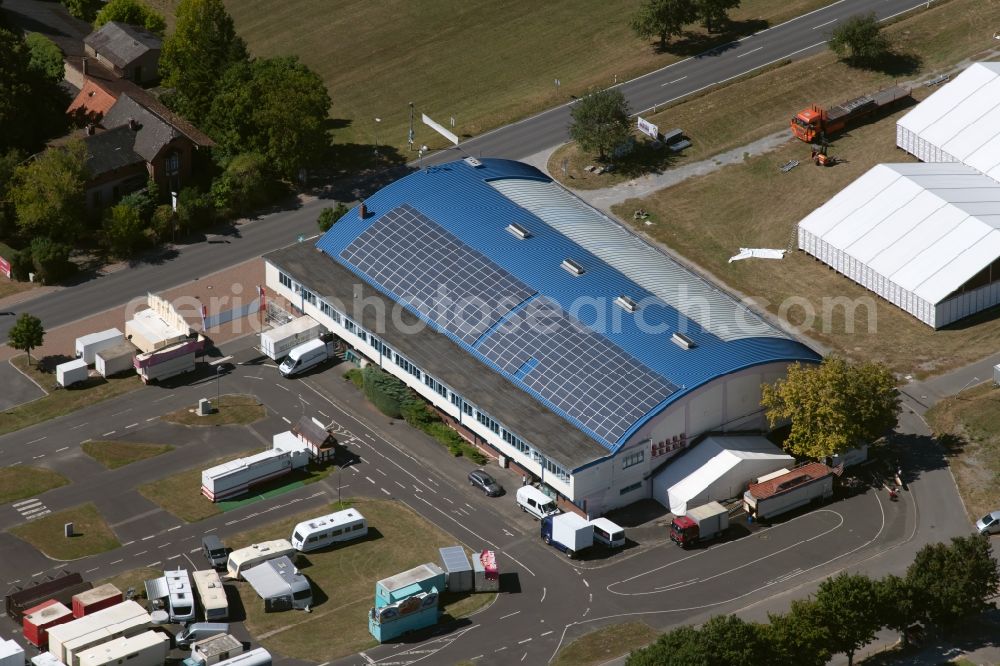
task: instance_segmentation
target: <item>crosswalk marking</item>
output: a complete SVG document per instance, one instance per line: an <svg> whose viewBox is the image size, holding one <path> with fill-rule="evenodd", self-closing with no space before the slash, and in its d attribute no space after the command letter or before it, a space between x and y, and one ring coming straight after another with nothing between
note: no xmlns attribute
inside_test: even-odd
<svg viewBox="0 0 1000 666"><path fill-rule="evenodd" d="M12 505L25 519L32 520L51 513L51 512L40 500L36 499L26 500Z"/></svg>

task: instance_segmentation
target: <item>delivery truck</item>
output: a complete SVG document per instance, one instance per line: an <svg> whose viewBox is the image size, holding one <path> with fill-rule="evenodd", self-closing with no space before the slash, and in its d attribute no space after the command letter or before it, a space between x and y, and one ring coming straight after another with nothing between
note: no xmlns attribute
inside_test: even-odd
<svg viewBox="0 0 1000 666"><path fill-rule="evenodd" d="M279 367L279 372L287 379L323 363L336 356L338 347L335 341L328 341L321 338L316 338L292 349Z"/></svg>
<svg viewBox="0 0 1000 666"><path fill-rule="evenodd" d="M561 514L546 516L541 520L541 536L544 542L564 552L569 557L592 546L594 539L594 526L585 519L574 513L569 512Z"/></svg>
<svg viewBox="0 0 1000 666"><path fill-rule="evenodd" d="M757 484L751 484L744 494L744 507L748 515L757 521L765 521L812 502L830 498L833 494L833 470L822 463L812 462L798 467L782 475Z"/></svg>
<svg viewBox="0 0 1000 666"><path fill-rule="evenodd" d="M322 325L309 316L303 316L275 328L260 333L260 351L273 360L278 361L285 357L292 349L304 343L319 337L325 330Z"/></svg>
<svg viewBox="0 0 1000 666"><path fill-rule="evenodd" d="M88 364L95 364L95 357L97 353L104 349L110 348L125 342L125 338L121 331L115 328L86 335L76 339L75 344L75 351L77 358L81 358Z"/></svg>
<svg viewBox="0 0 1000 666"><path fill-rule="evenodd" d="M670 528L670 539L683 548L687 548L697 543L715 538L725 532L729 525L729 517L728 510L718 502L714 501L707 504L688 510L686 515L676 517L672 520Z"/></svg>

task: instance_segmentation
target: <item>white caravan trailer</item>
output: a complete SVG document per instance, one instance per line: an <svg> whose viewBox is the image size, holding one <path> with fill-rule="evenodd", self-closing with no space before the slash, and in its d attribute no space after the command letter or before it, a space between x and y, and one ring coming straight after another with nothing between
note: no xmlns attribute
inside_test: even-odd
<svg viewBox="0 0 1000 666"><path fill-rule="evenodd" d="M355 509L348 509L297 524L293 530L291 543L298 551L307 552L325 547L336 542L347 541L364 537L367 533L367 522L363 515Z"/></svg>
<svg viewBox="0 0 1000 666"><path fill-rule="evenodd" d="M215 569L192 572L192 579L200 601L204 620L208 622L223 620L228 617L228 604L225 590L219 575Z"/></svg>
<svg viewBox="0 0 1000 666"><path fill-rule="evenodd" d="M244 570L263 562L283 556L295 556L296 550L287 539L279 539L251 545L245 548L235 550L230 553L227 565L228 576L233 579L240 579Z"/></svg>

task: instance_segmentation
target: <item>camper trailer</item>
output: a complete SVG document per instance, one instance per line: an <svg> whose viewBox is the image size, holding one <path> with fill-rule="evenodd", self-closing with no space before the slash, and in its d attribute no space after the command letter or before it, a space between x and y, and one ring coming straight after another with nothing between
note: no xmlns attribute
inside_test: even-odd
<svg viewBox="0 0 1000 666"><path fill-rule="evenodd" d="M363 515L355 509L348 509L297 524L293 530L291 543L298 551L307 552L323 548L337 542L348 541L361 538L367 535L367 522Z"/></svg>
<svg viewBox="0 0 1000 666"><path fill-rule="evenodd" d="M227 565L227 575L233 579L240 579L245 570L268 560L283 556L294 556L296 551L289 541L284 539L279 539L251 545L245 548L235 550L230 553Z"/></svg>
<svg viewBox="0 0 1000 666"><path fill-rule="evenodd" d="M192 574L193 582L199 598L204 620L208 622L223 620L228 617L228 604L225 590L219 575L215 570L196 571Z"/></svg>

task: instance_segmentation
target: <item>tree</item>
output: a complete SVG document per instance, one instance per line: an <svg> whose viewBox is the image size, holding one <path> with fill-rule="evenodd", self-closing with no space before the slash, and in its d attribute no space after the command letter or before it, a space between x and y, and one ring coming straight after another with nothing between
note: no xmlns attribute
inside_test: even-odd
<svg viewBox="0 0 1000 666"><path fill-rule="evenodd" d="M236 33L233 21L220 0L181 0L177 9L175 30L164 42L159 63L165 85L176 90L170 101L174 108L197 125L202 124L207 116L223 73L232 65L246 61L248 56L245 42Z"/></svg>
<svg viewBox="0 0 1000 666"><path fill-rule="evenodd" d="M9 191L17 167L27 156L17 149L12 149L0 155L0 237L6 237L13 235L15 218L14 212L9 200Z"/></svg>
<svg viewBox="0 0 1000 666"><path fill-rule="evenodd" d="M867 65L875 62L886 55L891 49L891 42L889 36L883 31L882 26L874 12L864 15L856 15L839 24L834 30L828 42L830 49L840 57L850 64Z"/></svg>
<svg viewBox="0 0 1000 666"><path fill-rule="evenodd" d="M215 220L216 211L211 195L193 187L185 187L178 193L177 210L177 220L178 228L183 231L192 231L212 224Z"/></svg>
<svg viewBox="0 0 1000 666"><path fill-rule="evenodd" d="M145 226L139 211L136 207L127 203L119 203L108 210L103 224L104 240L111 253L120 258L129 258L142 244L145 238L144 234Z"/></svg>
<svg viewBox="0 0 1000 666"><path fill-rule="evenodd" d="M211 193L216 209L228 216L239 216L258 208L271 200L276 189L274 177L267 159L259 153L244 153L235 156L229 163L224 171L212 184Z"/></svg>
<svg viewBox="0 0 1000 666"><path fill-rule="evenodd" d="M852 666L854 653L860 648L872 641L882 625L879 609L879 597L877 585L868 576L842 573L835 577L824 580L820 585L815 598L816 608L824 626L828 632L827 645L832 653L845 653L848 658L848 666Z"/></svg>
<svg viewBox="0 0 1000 666"><path fill-rule="evenodd" d="M774 666L824 666L829 662L831 654L828 648L828 633L815 601L807 600L794 600L789 613L782 615L769 614L769 623L762 627L763 636L770 646L770 654L766 662Z"/></svg>
<svg viewBox="0 0 1000 666"><path fill-rule="evenodd" d="M31 350L42 345L45 333L40 319L27 313L22 313L8 333L9 344L15 349L23 351L27 354L29 366L31 362Z"/></svg>
<svg viewBox="0 0 1000 666"><path fill-rule="evenodd" d="M31 153L41 149L47 139L63 134L68 122L64 112L69 102L68 96L44 70L31 63L35 55L21 34L0 28L0 129L0 152L6 152L14 147Z"/></svg>
<svg viewBox="0 0 1000 666"><path fill-rule="evenodd" d="M681 626L661 635L652 645L633 651L626 660L626 666L714 666L710 654L696 629L689 626Z"/></svg>
<svg viewBox="0 0 1000 666"><path fill-rule="evenodd" d="M82 141L75 139L60 147L47 149L35 159L17 168L10 196L16 210L18 226L22 233L29 235L42 235L73 243L84 225L83 212L85 208L84 189L87 173L85 164L86 149Z"/></svg>
<svg viewBox="0 0 1000 666"><path fill-rule="evenodd" d="M900 400L891 371L884 364L873 362L852 365L840 358L828 357L818 366L797 363L789 367L786 378L762 387L762 404L772 427L791 419L791 432L784 446L795 456L822 458L851 449L862 443L874 441L895 426L900 409Z"/></svg>
<svg viewBox="0 0 1000 666"><path fill-rule="evenodd" d="M701 642L710 654L712 663L721 666L758 666L769 661L770 646L766 642L760 625L745 621L734 615L719 615L711 618L702 626L699 632Z"/></svg>
<svg viewBox="0 0 1000 666"><path fill-rule="evenodd" d="M347 206L343 202L338 202L336 206L324 208L321 212L317 220L318 228L325 233L342 217L347 214L348 210Z"/></svg>
<svg viewBox="0 0 1000 666"><path fill-rule="evenodd" d="M71 248L68 244L57 242L45 236L38 236L31 241L30 252L32 266L37 277L42 283L53 284L58 282L69 275L76 268L69 260Z"/></svg>
<svg viewBox="0 0 1000 666"><path fill-rule="evenodd" d="M879 608L882 618L881 622L884 627L899 632L904 646L908 640L907 629L924 618L924 596L923 591L910 584L907 579L894 575L887 575L878 581Z"/></svg>
<svg viewBox="0 0 1000 666"><path fill-rule="evenodd" d="M62 0L62 3L73 16L84 21L91 22L103 4L103 0Z"/></svg>
<svg viewBox="0 0 1000 666"><path fill-rule="evenodd" d="M654 36L658 36L660 50L665 49L669 38L682 34L684 26L698 19L698 9L694 0L646 0L632 18L630 24L634 32L642 39L648 39Z"/></svg>
<svg viewBox="0 0 1000 666"><path fill-rule="evenodd" d="M138 0L108 0L97 14L94 23L94 28L99 29L108 22L113 21L141 27L150 32L162 36L166 28L165 18Z"/></svg>
<svg viewBox="0 0 1000 666"><path fill-rule="evenodd" d="M578 100L573 106L571 112L572 121L569 129L571 138L579 143L584 150L590 152L596 151L598 159L603 160L615 149L631 139L632 130L629 118L630 113L628 103L619 89L605 89L592 92Z"/></svg>
<svg viewBox="0 0 1000 666"><path fill-rule="evenodd" d="M695 0L696 11L704 26L710 32L715 32L721 29L725 25L728 20L728 10L740 7L740 0Z"/></svg>
<svg viewBox="0 0 1000 666"><path fill-rule="evenodd" d="M978 613L988 607L986 600L996 595L1000 581L997 568L997 562L992 555L988 538L980 535L953 538L950 545L939 543L925 545L917 554L913 562L907 570L906 581L911 588L921 591L921 603L927 621L943 628L951 628L964 618Z"/></svg>
<svg viewBox="0 0 1000 666"><path fill-rule="evenodd" d="M299 169L319 161L329 143L326 126L331 101L325 85L320 77L295 57L278 57L234 65L228 70L220 83L206 128L224 154L230 156L243 151L257 152L265 156L279 175L294 179Z"/></svg>
<svg viewBox="0 0 1000 666"><path fill-rule="evenodd" d="M57 85L64 77L63 54L59 47L53 42L42 34L31 32L24 37L30 53L29 67L46 79Z"/></svg>

